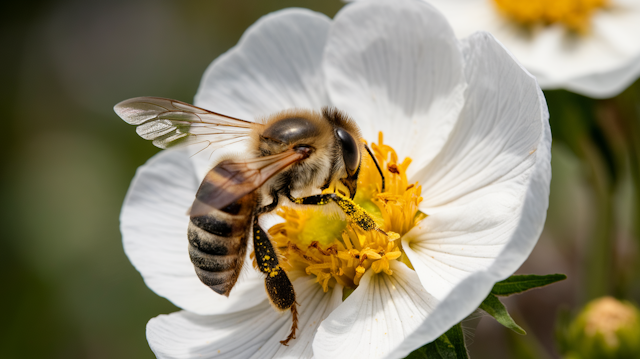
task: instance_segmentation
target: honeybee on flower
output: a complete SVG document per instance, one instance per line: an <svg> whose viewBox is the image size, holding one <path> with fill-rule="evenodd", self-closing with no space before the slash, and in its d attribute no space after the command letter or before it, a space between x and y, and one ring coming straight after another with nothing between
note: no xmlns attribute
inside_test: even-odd
<svg viewBox="0 0 640 359"><path fill-rule="evenodd" d="M510 276L527 257L542 231L548 202L550 174L550 134L546 106L538 84L490 34L480 33L458 41L444 18L427 3L408 1L369 1L346 6L334 19L303 9L284 10L263 17L246 32L237 46L213 62L204 75L194 105L251 122L285 109L335 107L352 117L373 152L387 183L383 190L374 160L364 156L354 201L368 213L383 231L398 233L399 238L363 230L336 212L283 205L261 220L294 287L299 311L298 332L286 347L279 343L291 329L291 313L272 311L258 271L246 264L228 297L218 295L202 284L196 275L187 250L188 211L204 175L231 152L247 151L244 142L216 151L211 157L188 148L164 150L139 169L128 193L120 218L126 252L151 289L185 310L151 319L146 334L153 352L160 358L224 357L401 357L439 336L478 307L495 282Z"/></svg>

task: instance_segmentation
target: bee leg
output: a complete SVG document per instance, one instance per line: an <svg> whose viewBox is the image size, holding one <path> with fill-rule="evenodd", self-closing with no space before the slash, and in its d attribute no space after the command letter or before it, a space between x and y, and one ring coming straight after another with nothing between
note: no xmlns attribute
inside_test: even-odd
<svg viewBox="0 0 640 359"><path fill-rule="evenodd" d="M296 338L295 336L298 324L298 322L297 303L295 302L291 305L290 309L292 314L292 325L291 330L289 334L285 340L280 341L281 344L287 346L289 341Z"/></svg>
<svg viewBox="0 0 640 359"><path fill-rule="evenodd" d="M343 211L357 226L366 231L375 230L388 236L386 232L379 228L371 216L361 207L347 197L334 193L323 194L300 198L294 198L289 194L287 195L290 201L297 204L308 205L325 205L332 201L336 203Z"/></svg>
<svg viewBox="0 0 640 359"><path fill-rule="evenodd" d="M256 212L256 216L273 211L278 205L279 199L278 192L274 190L274 191L271 192L272 201L273 202L269 204L262 207L258 208Z"/></svg>
<svg viewBox="0 0 640 359"><path fill-rule="evenodd" d="M266 291L272 304L278 309L282 311L290 309L292 314L292 325L290 333L286 339L280 342L286 346L290 340L295 338L298 323L298 319L294 288L285 271L280 267L278 257L272 244L266 233L259 225L258 220L258 216L254 216L253 227L254 252L258 268L266 275L265 282Z"/></svg>

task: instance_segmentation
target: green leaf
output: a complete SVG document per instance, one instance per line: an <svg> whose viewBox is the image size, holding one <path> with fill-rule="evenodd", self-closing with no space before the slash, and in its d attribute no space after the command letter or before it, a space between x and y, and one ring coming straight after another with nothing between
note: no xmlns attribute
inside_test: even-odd
<svg viewBox="0 0 640 359"><path fill-rule="evenodd" d="M435 341L430 343L429 343L422 347L425 358L430 359L444 359L440 354L438 351Z"/></svg>
<svg viewBox="0 0 640 359"><path fill-rule="evenodd" d="M453 357L446 357L441 355L438 346L437 342L443 337L441 336L436 340L421 347L409 354L405 359L456 359L455 352Z"/></svg>
<svg viewBox="0 0 640 359"><path fill-rule="evenodd" d="M432 342L427 344L411 353L405 359L469 359L464 341L464 336L460 324L456 324L444 334Z"/></svg>
<svg viewBox="0 0 640 359"><path fill-rule="evenodd" d="M460 322L447 331L445 334L455 348L456 356L457 359L469 359L467 349L465 343L463 331Z"/></svg>
<svg viewBox="0 0 640 359"><path fill-rule="evenodd" d="M404 358L407 359L439 359L439 356L431 356L427 356L426 349L427 345L432 344L430 343L418 349L417 349L409 354L409 355ZM436 355L437 355L437 351L436 350Z"/></svg>
<svg viewBox="0 0 640 359"><path fill-rule="evenodd" d="M508 278L495 284L491 292L493 295L502 296L507 296L523 292L528 290L545 286L566 279L566 275L562 274L551 274L542 276L538 275L515 275Z"/></svg>
<svg viewBox="0 0 640 359"><path fill-rule="evenodd" d="M496 319L499 323L508 328L521 335L525 335L526 333L521 327L516 324L507 311L505 307L495 295L489 294L487 298L483 301L479 308L483 310Z"/></svg>
<svg viewBox="0 0 640 359"><path fill-rule="evenodd" d="M438 353L442 359L457 359L456 351L454 346L448 338L446 334L444 334L434 341L436 349Z"/></svg>

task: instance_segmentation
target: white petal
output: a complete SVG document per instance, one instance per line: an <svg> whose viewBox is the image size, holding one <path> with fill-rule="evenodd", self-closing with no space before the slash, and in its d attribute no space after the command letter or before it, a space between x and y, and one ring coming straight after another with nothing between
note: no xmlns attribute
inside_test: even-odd
<svg viewBox="0 0 640 359"><path fill-rule="evenodd" d="M490 291L494 283L509 276L521 265L523 260L528 257L535 243L541 232L546 215L548 204L549 184L551 176L550 155L551 135L548 125L545 128L538 151L535 167L525 199L523 212L519 218L518 227L503 250L491 265L485 270L476 272L468 276L463 280L444 298L439 303L427 320L418 329L408 336L396 350L394 354L398 357L403 357L428 342L433 341L449 328L459 322L476 309Z"/></svg>
<svg viewBox="0 0 640 359"><path fill-rule="evenodd" d="M410 181L420 181L423 188L421 210L429 216L403 238L405 249L427 290L441 299L463 279L472 273L488 268L518 233L521 219L527 217L529 211L545 213L549 186L540 189L539 198L545 198L541 206L525 206L524 198L531 185L530 177L540 159L549 159L549 144L543 133L549 130L544 99L534 79L512 60L507 51L488 34L479 33L464 40L469 84L466 104L449 140L440 154ZM526 243L531 249L537 240L537 235L526 239ZM534 224L542 230L544 218ZM527 256L523 256L516 259L520 264Z"/></svg>
<svg viewBox="0 0 640 359"><path fill-rule="evenodd" d="M558 88L563 87L571 91L585 95L594 98L610 98L618 95L633 83L640 75L640 53L629 61L623 66L609 72L597 72L567 81L565 85L556 84L544 88Z"/></svg>
<svg viewBox="0 0 640 359"><path fill-rule="evenodd" d="M266 298L263 281L259 274L251 268L249 260L245 260L245 266L236 285L228 298L216 293L202 283L196 275L188 254L187 228L189 219L187 212L191 205L200 182L186 150L166 150L155 156L138 169L127 194L120 217L125 252L135 267L142 275L148 287L161 296L165 297L179 307L200 314L211 314L242 310L258 304Z"/></svg>
<svg viewBox="0 0 640 359"><path fill-rule="evenodd" d="M444 206L465 203L478 196L477 191L507 182L517 182L519 175L535 164L536 153L546 122L543 123L541 105L544 101L534 78L526 72L490 34L478 33L464 40L466 66L465 70L469 84L464 107L447 143L430 164L410 178L410 182L419 181L423 187L421 209L429 215ZM523 191L527 183L521 186Z"/></svg>
<svg viewBox="0 0 640 359"><path fill-rule="evenodd" d="M412 156L415 163L412 167L422 167L436 155L446 140L462 106L465 85L462 59L457 40L448 24L441 14L426 3L413 1L380 2L376 1L363 1L346 6L336 17L330 33L325 54L324 68L331 101L340 109L345 111L357 121L368 141L377 141L379 130L384 132L385 142L395 148L400 157ZM419 152L419 158L411 155Z"/></svg>
<svg viewBox="0 0 640 359"><path fill-rule="evenodd" d="M380 358L391 354L396 357L396 349L402 341L424 322L437 305L437 301L423 288L415 272L399 262L392 260L391 267L394 275L375 274L370 270L363 276L357 289L321 324L313 344L314 355L319 358Z"/></svg>
<svg viewBox="0 0 640 359"><path fill-rule="evenodd" d="M230 314L207 316L200 316L185 312L179 312L168 315L162 315L151 320L147 327L147 338L152 349L158 358L304 358L309 358L313 356L311 344L317 328L323 320L335 307L341 301L342 287L338 286L324 294L320 285L307 275L294 281L298 303L299 323L297 338L289 342L289 346L280 345L280 341L286 338L289 333L292 321L290 311L279 313L266 301L253 308Z"/></svg>
<svg viewBox="0 0 640 359"><path fill-rule="evenodd" d="M513 198L521 193L507 186L493 186L494 191L488 191L480 197L462 206L450 206L429 216L402 238L403 247L425 288L437 298L442 299L465 278L475 272L482 271L491 266L514 234L518 224L518 218L522 209L522 198ZM534 244L537 237L529 240ZM530 176L528 171L526 177Z"/></svg>
<svg viewBox="0 0 640 359"><path fill-rule="evenodd" d="M504 162L514 165L509 173L496 177L493 182L482 188L451 201L454 205L443 206L403 238L404 247L425 288L441 300L431 316L415 333L410 335L396 352L400 356L405 355L438 336L476 309L495 283L511 275L529 255L542 230L548 205L549 185L551 176L550 159L551 134L548 124L548 114L541 91L537 89L537 108L527 104L527 99L533 96L517 99L533 115L538 126L527 126L531 132L537 127L538 139L536 152L528 156L521 156L521 162L514 161L514 150L509 156L503 157ZM487 71L487 78L494 76L499 83L503 81L497 73L492 73L490 64L498 64L496 56L505 56L504 50L486 34L478 34L466 40L469 58L476 58L475 65L468 70L481 69ZM500 69L494 69L509 75L524 88L534 86L531 79L515 76L513 67L503 63ZM473 148L482 143L484 138L491 138L491 132L465 138ZM504 149L510 149L505 143L494 139L491 143L495 146ZM512 120L503 123L502 128L518 122L518 116L508 117ZM486 118L479 116L477 125L486 124ZM501 110L495 119L500 122L500 115L509 113ZM473 178L477 180L483 177L476 174ZM510 93L519 93L512 87ZM527 138L515 136L520 141ZM468 154L476 153L469 149Z"/></svg>
<svg viewBox="0 0 640 359"><path fill-rule="evenodd" d="M458 38L463 38L468 36L479 30L494 31L503 26L503 17L495 10L495 6L489 1L481 0L429 0L428 2L442 13L446 17Z"/></svg>
<svg viewBox="0 0 640 359"><path fill-rule="evenodd" d="M287 9L264 16L248 29L235 47L215 60L206 71L195 98L196 105L231 116L242 118L248 120L256 120L263 116L287 109L297 107L318 109L329 104L320 67L322 54L331 21L325 15L302 9Z"/></svg>

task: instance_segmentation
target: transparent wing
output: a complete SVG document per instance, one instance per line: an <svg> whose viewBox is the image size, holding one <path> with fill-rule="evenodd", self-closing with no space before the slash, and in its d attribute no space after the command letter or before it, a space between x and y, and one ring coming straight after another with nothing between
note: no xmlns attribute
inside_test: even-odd
<svg viewBox="0 0 640 359"><path fill-rule="evenodd" d="M308 157L310 153L310 149L306 147L291 148L279 154L244 160L224 160L208 172L199 188L190 211L192 217L201 216L210 212L212 208L222 209L257 189L270 178L292 164Z"/></svg>
<svg viewBox="0 0 640 359"><path fill-rule="evenodd" d="M154 145L162 149L178 144L192 144L197 143L202 144L204 148L216 149L226 145L247 139L251 130L264 125L227 116L210 111L176 100L153 97L138 97L123 101L114 106L114 110L125 122L137 126L136 131L142 138L153 141Z"/></svg>

